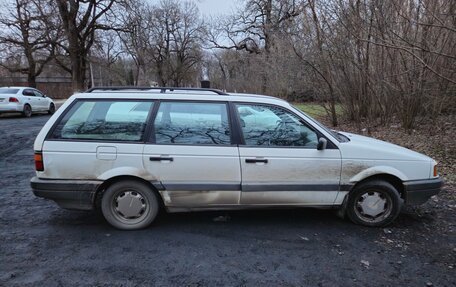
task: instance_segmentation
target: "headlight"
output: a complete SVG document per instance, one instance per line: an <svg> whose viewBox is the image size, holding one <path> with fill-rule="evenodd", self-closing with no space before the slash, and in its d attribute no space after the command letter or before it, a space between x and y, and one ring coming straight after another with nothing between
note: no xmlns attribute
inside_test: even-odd
<svg viewBox="0 0 456 287"><path fill-rule="evenodd" d="M434 161L433 171L433 175L434 177L438 177L438 163Z"/></svg>

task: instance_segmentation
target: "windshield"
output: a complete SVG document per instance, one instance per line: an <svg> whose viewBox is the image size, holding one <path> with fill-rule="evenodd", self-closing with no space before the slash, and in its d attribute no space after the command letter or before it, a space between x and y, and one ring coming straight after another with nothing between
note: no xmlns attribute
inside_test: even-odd
<svg viewBox="0 0 456 287"><path fill-rule="evenodd" d="M327 127L301 110L295 106L293 106L294 109L301 114L305 116L312 121L321 128L325 130L326 132L330 134L340 142L348 142L349 140L347 137L338 132L334 130L332 130Z"/></svg>
<svg viewBox="0 0 456 287"><path fill-rule="evenodd" d="M20 90L18 89L4 88L0 88L0 94L15 94Z"/></svg>

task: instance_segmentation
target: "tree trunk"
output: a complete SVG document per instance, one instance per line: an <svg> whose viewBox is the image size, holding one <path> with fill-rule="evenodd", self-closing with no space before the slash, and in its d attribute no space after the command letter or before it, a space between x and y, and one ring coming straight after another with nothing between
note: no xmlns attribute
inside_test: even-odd
<svg viewBox="0 0 456 287"><path fill-rule="evenodd" d="M34 88L38 87L37 86L36 81L36 75L33 73L29 72L27 76L28 86Z"/></svg>

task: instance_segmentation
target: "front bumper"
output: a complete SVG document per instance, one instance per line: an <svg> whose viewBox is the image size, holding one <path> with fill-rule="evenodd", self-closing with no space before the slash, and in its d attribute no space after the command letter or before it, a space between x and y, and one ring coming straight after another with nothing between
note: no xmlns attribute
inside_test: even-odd
<svg viewBox="0 0 456 287"><path fill-rule="evenodd" d="M439 193L443 185L443 181L440 177L435 179L422 180L414 181L410 181L404 182L404 187L405 203L408 205L417 205L425 203L430 197Z"/></svg>
<svg viewBox="0 0 456 287"><path fill-rule="evenodd" d="M76 180L62 180L40 179L34 176L31 180L31 186L35 196L53 200L61 207L66 209L83 210L90 210L94 209L94 203L96 191L102 182L100 181Z"/></svg>

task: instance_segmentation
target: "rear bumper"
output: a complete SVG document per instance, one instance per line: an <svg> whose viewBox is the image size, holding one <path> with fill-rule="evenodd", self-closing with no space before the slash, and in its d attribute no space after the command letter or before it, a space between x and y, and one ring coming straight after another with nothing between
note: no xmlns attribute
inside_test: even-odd
<svg viewBox="0 0 456 287"><path fill-rule="evenodd" d="M23 106L22 104L14 103L0 103L0 113L17 112L22 112L23 110Z"/></svg>
<svg viewBox="0 0 456 287"><path fill-rule="evenodd" d="M412 181L404 182L404 186L405 202L408 205L417 205L425 203L430 197L439 193L443 185L443 181L440 177L435 179L422 180L416 181Z"/></svg>
<svg viewBox="0 0 456 287"><path fill-rule="evenodd" d="M31 186L35 196L53 200L61 207L66 209L85 210L90 210L94 209L95 194L102 181L74 180L50 180L40 179L34 176L31 180Z"/></svg>

